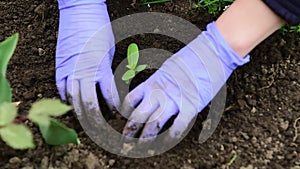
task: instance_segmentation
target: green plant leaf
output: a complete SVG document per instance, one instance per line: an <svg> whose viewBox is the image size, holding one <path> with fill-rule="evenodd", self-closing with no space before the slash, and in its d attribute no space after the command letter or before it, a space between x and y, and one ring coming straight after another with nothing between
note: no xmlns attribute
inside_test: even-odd
<svg viewBox="0 0 300 169"><path fill-rule="evenodd" d="M0 103L5 102L11 102L12 98L11 89L9 84L7 80L6 79L6 72L8 63L10 59L13 54L16 47L19 35L17 34L15 34L9 38L1 43L0 44L0 94L1 92L0 99Z"/></svg>
<svg viewBox="0 0 300 169"><path fill-rule="evenodd" d="M122 79L123 81L127 81L131 79L135 76L135 71L133 70L128 70L123 74Z"/></svg>
<svg viewBox="0 0 300 169"><path fill-rule="evenodd" d="M139 50L137 44L133 43L131 43L128 47L127 54L128 64L128 68L131 69L135 69L135 68L137 65L139 58Z"/></svg>
<svg viewBox="0 0 300 169"><path fill-rule="evenodd" d="M12 123L15 118L17 114L17 109L16 105L13 104L9 102L3 102L5 103L0 103L0 126L4 126L9 124Z"/></svg>
<svg viewBox="0 0 300 169"><path fill-rule="evenodd" d="M34 103L29 111L29 113L28 118L34 122L45 126L49 126L50 124L50 116L59 116L64 114L70 110L72 109L72 107L62 103L60 100L48 99L44 99Z"/></svg>
<svg viewBox="0 0 300 169"><path fill-rule="evenodd" d="M39 125L39 128L46 143L50 145L59 145L71 143L80 144L80 141L78 137L76 132L74 130L67 127L63 124L52 118L50 120L50 124L49 126Z"/></svg>
<svg viewBox="0 0 300 169"><path fill-rule="evenodd" d="M146 64L142 64L144 65L140 65L135 68L135 71L138 72L145 70L147 66Z"/></svg>
<svg viewBox="0 0 300 169"><path fill-rule="evenodd" d="M21 124L10 124L6 126L1 128L0 129L0 135L5 143L15 149L24 149L33 148L35 147L33 141L33 136L31 132L25 125Z"/></svg>

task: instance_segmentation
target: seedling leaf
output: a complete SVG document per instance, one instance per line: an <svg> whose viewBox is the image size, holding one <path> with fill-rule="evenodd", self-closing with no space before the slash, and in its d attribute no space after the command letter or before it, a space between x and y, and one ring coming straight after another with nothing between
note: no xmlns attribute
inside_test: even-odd
<svg viewBox="0 0 300 169"><path fill-rule="evenodd" d="M123 81L127 81L131 79L135 76L135 71L133 70L128 70L123 74L122 79Z"/></svg>
<svg viewBox="0 0 300 169"><path fill-rule="evenodd" d="M24 149L33 148L35 147L33 141L33 136L31 132L25 125L21 124L10 124L6 126L1 128L0 129L0 134L2 138L2 140L6 142L6 144L10 146L15 149Z"/></svg>
<svg viewBox="0 0 300 169"><path fill-rule="evenodd" d="M46 143L50 145L59 145L71 143L80 144L80 141L77 135L77 134L74 130L67 127L63 124L54 119L51 118L50 120L50 124L49 126L39 125L39 128Z"/></svg>
<svg viewBox="0 0 300 169"><path fill-rule="evenodd" d="M140 65L135 68L135 71L138 72L145 70L147 66L146 64L142 64L144 65Z"/></svg>
<svg viewBox="0 0 300 169"><path fill-rule="evenodd" d="M12 98L12 96L10 86L7 80L6 79L6 72L8 63L16 47L19 35L17 34L15 34L9 38L1 43L0 44L0 94L1 92L0 99L0 103L5 102L11 102Z"/></svg>
<svg viewBox="0 0 300 169"><path fill-rule="evenodd" d="M13 104L8 102L3 102L5 103L0 103L0 126L4 126L9 124L12 123L15 118L17 114L17 109L16 105Z"/></svg>
<svg viewBox="0 0 300 169"><path fill-rule="evenodd" d="M131 43L128 48L127 52L128 64L128 68L131 69L135 69L136 66L138 62L139 58L139 50L137 44L133 43Z"/></svg>
<svg viewBox="0 0 300 169"><path fill-rule="evenodd" d="M33 104L32 107L29 112L28 118L34 122L41 125L46 126L50 125L50 116L59 116L64 114L70 110L72 109L71 106L66 105L62 103L58 100L48 99L43 99Z"/></svg>

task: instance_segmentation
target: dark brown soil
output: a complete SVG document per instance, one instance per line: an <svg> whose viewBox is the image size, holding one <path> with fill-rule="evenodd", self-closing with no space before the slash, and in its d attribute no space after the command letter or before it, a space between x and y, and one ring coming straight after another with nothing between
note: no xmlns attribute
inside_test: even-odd
<svg viewBox="0 0 300 169"><path fill-rule="evenodd" d="M26 124L34 130L36 149L21 151L13 150L0 141L0 168L7 169L19 168L28 169L109 168L123 169L168 168L193 169L229 168L252 169L256 168L289 169L300 169L300 163L300 136L295 138L295 127L300 126L300 121L294 125L295 120L300 117L300 34L292 33L285 33L278 31L266 40L252 52L252 60L249 64L237 69L228 82L227 109L216 131L208 141L200 145L197 141L204 117L200 115L196 124L188 136L178 145L171 150L161 155L144 159L133 159L116 156L100 148L89 139L82 130L72 112L61 119L64 123L78 131L82 144L78 145L68 145L55 147L46 145L43 141L35 126L30 122ZM55 52L58 18L57 2L53 0L38 0L34 1L28 0L1 0L0 5L0 41L17 32L20 32L20 40L15 54L10 63L7 74L13 89L13 100L22 102L20 106L20 114L26 114L32 103L41 98L59 98L56 88L54 75L55 71L54 66ZM149 7L139 4L131 5L132 1L110 0L107 2L112 19L115 19L133 13L145 11L153 11L170 13L184 18L191 21L202 29L215 18L203 12L192 13L189 9L189 2L176 0L168 3L153 5ZM183 45L173 40L165 37L143 35L143 38L132 38L118 44L113 68L124 58L127 45L133 40L137 42L142 49L150 47L162 48L172 52L177 51Z"/></svg>

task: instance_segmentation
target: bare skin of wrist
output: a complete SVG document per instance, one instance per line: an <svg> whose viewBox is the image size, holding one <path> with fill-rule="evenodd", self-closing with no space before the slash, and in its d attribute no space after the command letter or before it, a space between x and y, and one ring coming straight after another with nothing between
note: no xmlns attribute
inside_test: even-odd
<svg viewBox="0 0 300 169"><path fill-rule="evenodd" d="M217 27L220 32L226 41L240 57L245 57L252 49L269 36L283 25L284 21L277 15L266 5L260 0L237 0L216 20Z"/></svg>

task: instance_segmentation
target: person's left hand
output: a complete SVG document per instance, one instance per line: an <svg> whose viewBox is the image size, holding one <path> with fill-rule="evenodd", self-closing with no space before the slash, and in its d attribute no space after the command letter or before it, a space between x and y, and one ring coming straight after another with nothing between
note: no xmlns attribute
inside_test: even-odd
<svg viewBox="0 0 300 169"><path fill-rule="evenodd" d="M174 115L178 114L169 130L169 137L179 139L188 127L193 118L208 104L225 83L227 79L236 67L249 61L249 58L244 59L238 56L229 46L218 31L215 22L207 26L207 31L202 33L194 40L169 59L147 80L141 84L128 94L125 99L121 109L122 115L129 118L123 132L124 135L130 137L136 137L138 133L142 130L140 137L141 142L154 139L169 119Z"/></svg>
<svg viewBox="0 0 300 169"><path fill-rule="evenodd" d="M82 116L88 116L92 119L96 119L95 115L100 114L100 108L98 102L98 93L95 86L99 85L103 97L111 110L117 109L120 105L118 92L115 84L114 77L111 67L115 49L114 38L113 32L111 27L110 20L105 0L59 0L60 21L59 26L59 31L57 43L56 58L56 84L60 95L63 100L67 101L74 106L76 114ZM104 125L104 121L98 120L101 121L101 125Z"/></svg>

